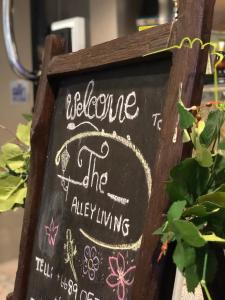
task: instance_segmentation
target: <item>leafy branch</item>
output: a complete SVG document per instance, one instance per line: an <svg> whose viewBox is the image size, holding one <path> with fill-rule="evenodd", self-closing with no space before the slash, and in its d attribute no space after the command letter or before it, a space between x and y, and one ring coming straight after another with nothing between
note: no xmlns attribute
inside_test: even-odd
<svg viewBox="0 0 225 300"><path fill-rule="evenodd" d="M225 244L225 158L224 154L225 146L225 140L222 136L222 128L225 123L225 104L217 102L210 102L203 106L199 107L185 108L181 100L177 105L179 116L179 125L183 132L183 141L192 143L193 149L193 153L192 158L185 159L172 169L170 173L170 179L166 186L167 193L171 202L171 205L167 213L165 222L155 233L161 236L162 246L159 260L166 254L168 245L172 242L176 242L176 246L173 254L173 260L177 267L183 274L186 279L187 287L189 292L194 292L196 287L200 284L208 299L212 300L207 285L213 280L217 270L217 263L215 254L211 244ZM204 110L208 110L208 117L205 123L202 117Z"/></svg>
<svg viewBox="0 0 225 300"><path fill-rule="evenodd" d="M19 124L15 135L4 126L0 125L0 129L5 130L10 133L11 136L13 136L13 141L5 144L1 147L0 152L0 212L8 211L17 207L24 207L24 201L26 197L27 191L27 181L29 168L30 158L30 139L31 117L27 115L25 117L28 123L24 124Z"/></svg>

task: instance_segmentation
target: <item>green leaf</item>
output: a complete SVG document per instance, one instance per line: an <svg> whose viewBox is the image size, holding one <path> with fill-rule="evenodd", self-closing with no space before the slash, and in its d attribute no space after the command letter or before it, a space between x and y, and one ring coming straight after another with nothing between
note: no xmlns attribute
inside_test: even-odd
<svg viewBox="0 0 225 300"><path fill-rule="evenodd" d="M7 168L6 167L5 161L3 156L1 152L0 157L0 170L3 169Z"/></svg>
<svg viewBox="0 0 225 300"><path fill-rule="evenodd" d="M197 137L201 137L200 136L204 130L205 129L205 125L206 125L204 121L202 120L200 120L197 124L195 129L196 135L197 133Z"/></svg>
<svg viewBox="0 0 225 300"><path fill-rule="evenodd" d="M26 121L30 122L31 120L32 122L32 115L30 114L24 114L26 113L22 114L22 115Z"/></svg>
<svg viewBox="0 0 225 300"><path fill-rule="evenodd" d="M0 174L0 180L7 177L9 174L9 173L5 171L1 171Z"/></svg>
<svg viewBox="0 0 225 300"><path fill-rule="evenodd" d="M183 272L185 268L194 264L196 257L196 253L194 248L189 246L189 245L180 241L178 241L174 252L173 255L173 260L176 265L181 272Z"/></svg>
<svg viewBox="0 0 225 300"><path fill-rule="evenodd" d="M198 269L196 264L193 264L185 269L185 273L184 274L186 278L186 281L188 292L190 292L194 293L195 289L199 284L201 280L201 278L198 273Z"/></svg>
<svg viewBox="0 0 225 300"><path fill-rule="evenodd" d="M175 230L180 237L182 239L188 244L191 246L196 247L203 247L206 243L204 239L202 237L199 231L196 226L192 223L187 221L182 220L178 220L173 222L173 227L174 225Z"/></svg>
<svg viewBox="0 0 225 300"><path fill-rule="evenodd" d="M17 145L12 143L8 143L4 144L1 148L2 154L1 158L7 163L8 160L11 159L12 159L19 156L23 154L23 150Z"/></svg>
<svg viewBox="0 0 225 300"><path fill-rule="evenodd" d="M189 134L187 130L185 129L184 128L182 140L183 143L187 143L191 141L190 135Z"/></svg>
<svg viewBox="0 0 225 300"><path fill-rule="evenodd" d="M13 208L14 204L11 200L10 202L10 197L8 201L5 201L4 199L4 201L0 199L0 213L3 212L5 212Z"/></svg>
<svg viewBox="0 0 225 300"><path fill-rule="evenodd" d="M208 231L209 233L213 233L217 236L224 238L225 238L225 210L224 208L220 208L215 214L210 215L207 217L208 221ZM208 201L207 203L204 203L204 205L208 205ZM213 207L213 204L212 205ZM215 208L215 205L214 206Z"/></svg>
<svg viewBox="0 0 225 300"><path fill-rule="evenodd" d="M219 136L221 127L222 127L225 118L225 114L224 112L219 110L214 110L216 111L211 111L208 116L207 122L206 123L205 128L200 136L200 143L206 145L206 147L209 147L214 140Z"/></svg>
<svg viewBox="0 0 225 300"><path fill-rule="evenodd" d="M191 127L195 121L195 119L191 113L186 109L181 101L180 100L177 104L178 111L179 115L180 118L179 123L181 129L187 129Z"/></svg>
<svg viewBox="0 0 225 300"><path fill-rule="evenodd" d="M213 164L213 160L211 152L204 146L197 142L198 145L196 151L196 158L195 156L196 161L201 165L199 166L206 167L211 167Z"/></svg>
<svg viewBox="0 0 225 300"><path fill-rule="evenodd" d="M24 205L24 201L27 193L27 188L25 187L23 188L21 188L16 191L6 200L4 200L0 199L0 212L4 212L9 210L12 209L15 204L22 206Z"/></svg>
<svg viewBox="0 0 225 300"><path fill-rule="evenodd" d="M13 159L8 160L7 165L10 169L11 170L16 173L18 174L27 173L26 165L26 161L24 159L22 155Z"/></svg>
<svg viewBox="0 0 225 300"><path fill-rule="evenodd" d="M22 202L21 197L24 196L25 190L21 189L21 188L24 183L24 182L20 177L14 176L8 174L4 177L0 177L0 212L6 211L12 208L17 202Z"/></svg>
<svg viewBox="0 0 225 300"><path fill-rule="evenodd" d="M181 219L179 218L181 217L185 207L187 203L186 201L177 201L173 203L170 208L167 214L167 215L169 222L173 222L175 220Z"/></svg>
<svg viewBox="0 0 225 300"><path fill-rule="evenodd" d="M14 172L19 173L17 174L26 172L26 168L25 166L26 162L24 158L24 154L27 153L23 151L18 145L11 143L7 143L1 147L2 152L0 158L0 159L2 162L2 166L8 168Z"/></svg>
<svg viewBox="0 0 225 300"><path fill-rule="evenodd" d="M171 201L174 202L178 201L181 199L186 199L187 202L191 204L192 202L193 204L193 199L192 195L188 192L186 185L182 182L178 182L175 180L171 180L171 181L167 183L166 188L168 194Z"/></svg>
<svg viewBox="0 0 225 300"><path fill-rule="evenodd" d="M186 209L183 215L185 217L197 216L198 217L203 217L207 215L207 211L206 207L205 207L201 205L195 205L191 207Z"/></svg>
<svg viewBox="0 0 225 300"><path fill-rule="evenodd" d="M168 226L168 221L166 221L162 226L153 232L153 235L162 235L164 233Z"/></svg>
<svg viewBox="0 0 225 300"><path fill-rule="evenodd" d="M152 233L154 234L152 235L162 235L163 233L163 231L164 225L160 227Z"/></svg>
<svg viewBox="0 0 225 300"><path fill-rule="evenodd" d="M31 122L27 123L29 124L20 124L18 125L16 135L19 140L23 143L28 146L30 146L30 134L31 126Z"/></svg>
<svg viewBox="0 0 225 300"><path fill-rule="evenodd" d="M213 188L216 188L225 182L225 157L221 155L217 154L214 159L214 181L215 187Z"/></svg>
<svg viewBox="0 0 225 300"><path fill-rule="evenodd" d="M165 231L162 236L161 238L161 242L164 244L166 242L170 242L175 241L175 237L174 232L167 230L169 231Z"/></svg>
<svg viewBox="0 0 225 300"><path fill-rule="evenodd" d="M197 141L199 141L199 138L205 127L205 122L201 120L202 121L197 122L199 123L193 125L190 136L191 136L191 139L194 146L196 147Z"/></svg>
<svg viewBox="0 0 225 300"><path fill-rule="evenodd" d="M219 143L218 148L221 150L225 150L225 139L224 139Z"/></svg>
<svg viewBox="0 0 225 300"><path fill-rule="evenodd" d="M208 202L213 204L219 207L224 208L225 208L225 184L224 184L221 186L216 190L214 192L203 195L197 198L197 202L201 204Z"/></svg>
<svg viewBox="0 0 225 300"><path fill-rule="evenodd" d="M154 235L161 235L161 241L163 245L166 242L170 242L175 240L174 232L172 231L171 230L170 225L169 227L169 223L167 220L162 226L153 232Z"/></svg>
<svg viewBox="0 0 225 300"><path fill-rule="evenodd" d="M167 191L171 201L185 200L192 205L196 197L203 194L205 191L208 183L209 173L209 169L201 167L198 163L194 158L188 158L183 161L172 169L170 173L171 180L167 184Z"/></svg>
<svg viewBox="0 0 225 300"><path fill-rule="evenodd" d="M206 206L200 205L195 205L191 207L186 209L183 214L183 218L195 216L200 217L204 217L214 213L218 212L218 208L216 208L213 206L209 211Z"/></svg>
<svg viewBox="0 0 225 300"><path fill-rule="evenodd" d="M0 200L4 200L7 201L11 195L15 192L24 181L19 177L10 175L9 175L5 177L0 179Z"/></svg>
<svg viewBox="0 0 225 300"><path fill-rule="evenodd" d="M213 161L211 153L207 148L203 147L202 147L200 151L197 152L196 157L197 162L201 165L200 166L208 168L212 166L213 165Z"/></svg>
<svg viewBox="0 0 225 300"><path fill-rule="evenodd" d="M27 193L27 187L22 187L24 188L21 188L10 197L11 201L15 202L13 203L16 204L24 205L24 201L26 197Z"/></svg>
<svg viewBox="0 0 225 300"><path fill-rule="evenodd" d="M224 243L225 243L225 239L222 238L217 236L213 233L212 234L204 235L201 236L203 237L205 241L209 242Z"/></svg>

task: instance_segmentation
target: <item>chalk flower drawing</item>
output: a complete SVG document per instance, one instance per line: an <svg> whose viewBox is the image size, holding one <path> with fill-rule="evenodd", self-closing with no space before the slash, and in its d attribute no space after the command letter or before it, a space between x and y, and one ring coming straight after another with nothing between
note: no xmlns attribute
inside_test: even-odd
<svg viewBox="0 0 225 300"><path fill-rule="evenodd" d="M66 234L66 243L64 243L65 257L65 263L67 264L69 263L71 269L74 277L75 281L78 281L76 272L74 264L74 257L75 257L77 253L77 249L73 238L72 237L72 233L70 229L67 229Z"/></svg>
<svg viewBox="0 0 225 300"><path fill-rule="evenodd" d="M95 247L85 246L84 253L84 259L83 272L86 276L87 273L89 278L92 282L95 278L95 275L99 268L100 261L97 255L97 251Z"/></svg>
<svg viewBox="0 0 225 300"><path fill-rule="evenodd" d="M126 271L126 266L124 256L120 253L118 253L117 257L109 257L109 263L111 274L107 277L106 282L108 286L114 289L116 288L117 290L117 294L118 300L125 300L126 288L132 285L134 280L134 272L136 268L135 266L131 266Z"/></svg>
<svg viewBox="0 0 225 300"><path fill-rule="evenodd" d="M48 237L48 242L50 246L54 246L55 244L56 238L58 231L59 225L55 226L53 218L52 219L50 225L50 226L45 225L45 230L46 234Z"/></svg>

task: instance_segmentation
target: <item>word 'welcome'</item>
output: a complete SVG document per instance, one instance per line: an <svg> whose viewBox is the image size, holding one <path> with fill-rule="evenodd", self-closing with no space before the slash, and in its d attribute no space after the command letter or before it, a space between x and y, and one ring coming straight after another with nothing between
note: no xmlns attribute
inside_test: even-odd
<svg viewBox="0 0 225 300"><path fill-rule="evenodd" d="M139 108L136 103L136 93L134 90L127 95L121 94L116 99L115 95L108 93L101 93L98 95L94 95L94 91L95 83L92 79L88 84L85 91L83 99L79 91L75 92L74 97L70 92L66 97L66 116L67 120L74 120L78 117L81 117L83 114L88 120L97 119L102 121L106 119L111 123L117 120L122 123L126 120L132 120L138 117L139 112Z"/></svg>

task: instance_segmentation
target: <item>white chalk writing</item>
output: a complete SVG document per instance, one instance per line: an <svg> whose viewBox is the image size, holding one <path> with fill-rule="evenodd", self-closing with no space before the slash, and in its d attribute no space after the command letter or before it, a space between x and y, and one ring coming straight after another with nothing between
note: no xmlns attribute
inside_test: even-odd
<svg viewBox="0 0 225 300"><path fill-rule="evenodd" d="M153 121L153 127L157 127L155 128L159 131L161 131L161 126L162 122L161 113L156 113L152 115Z"/></svg>
<svg viewBox="0 0 225 300"><path fill-rule="evenodd" d="M92 79L88 84L85 91L83 99L80 92L76 91L74 95L70 93L66 96L66 119L72 121L84 115L88 120L97 119L101 121L107 119L111 123L117 120L122 123L126 120L132 120L138 117L139 112L139 108L136 103L136 92L134 91L130 92L128 95L120 94L116 100L115 94L105 93L100 93L99 95L95 95L95 83ZM75 126L70 125L69 128L73 128Z"/></svg>
<svg viewBox="0 0 225 300"><path fill-rule="evenodd" d="M50 278L51 279L53 275L53 267L49 266L51 265L45 261L44 258L40 258L36 256L35 258L36 262L36 271L42 273L46 278Z"/></svg>
<svg viewBox="0 0 225 300"><path fill-rule="evenodd" d="M108 180L108 172L105 172L101 174L98 173L96 169L96 158L104 160L108 155L109 153L109 146L107 142L106 141L102 143L101 148L101 154L99 154L88 147L87 146L83 146L80 150L78 154L78 166L81 168L83 165L83 161L81 157L81 156L83 152L87 152L89 154L89 158L87 175L83 178L82 183L83 187L87 189L87 188L92 187L95 183L95 190L100 192L100 193L104 194L103 185L106 185Z"/></svg>
<svg viewBox="0 0 225 300"><path fill-rule="evenodd" d="M71 208L71 213L75 215L84 217L89 219L100 225L105 227L114 232L120 233L121 232L124 237L129 235L130 221L128 218L124 218L122 214L118 216L112 214L112 213L102 209L95 204L94 204L90 202L86 202L78 201L77 197L74 197L72 201Z"/></svg>

